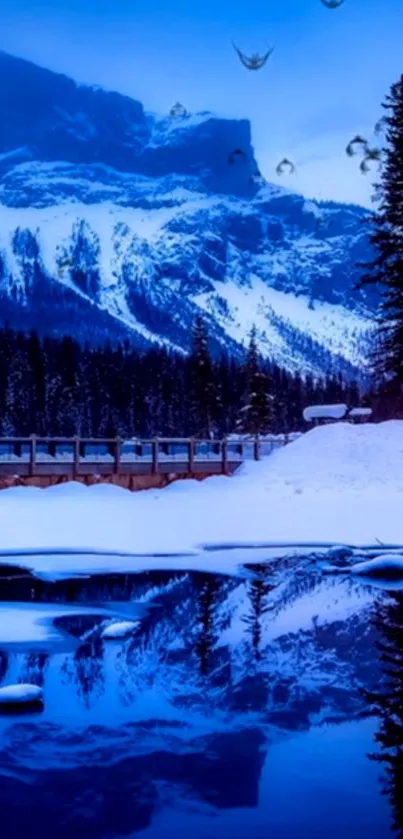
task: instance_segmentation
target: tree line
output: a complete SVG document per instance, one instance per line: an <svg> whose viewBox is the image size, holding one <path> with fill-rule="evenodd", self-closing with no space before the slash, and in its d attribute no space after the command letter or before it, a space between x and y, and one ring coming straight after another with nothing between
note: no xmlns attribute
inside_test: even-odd
<svg viewBox="0 0 403 839"><path fill-rule="evenodd" d="M248 433L287 432L304 429L302 410L308 404L340 402L356 405L359 400L358 385L344 381L341 374L332 374L320 379L291 373L272 362L259 358L254 329L244 359L239 361L224 354L217 358L210 353L206 328L200 316L194 325L190 353L186 355L175 354L162 347L140 351L127 342L113 347L109 342L97 348L81 344L70 337L40 337L35 331L28 334L8 329L0 330L0 436L71 436L77 434L90 437L136 436L147 438L155 436L216 436L238 432Z"/></svg>

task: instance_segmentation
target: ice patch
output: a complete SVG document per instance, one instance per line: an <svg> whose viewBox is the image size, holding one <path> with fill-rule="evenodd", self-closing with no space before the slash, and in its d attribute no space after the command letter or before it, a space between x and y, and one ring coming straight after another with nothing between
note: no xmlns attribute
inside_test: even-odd
<svg viewBox="0 0 403 839"><path fill-rule="evenodd" d="M36 651L55 651L72 650L78 645L76 639L61 628L60 621L64 618L92 616L99 619L99 621L118 616L118 612L112 609L98 607L94 608L82 606L71 606L64 604L53 604L14 602L12 603L0 603L0 646L2 650L28 647ZM134 613L141 615L145 613L146 607L134 604L130 604Z"/></svg>
<svg viewBox="0 0 403 839"><path fill-rule="evenodd" d="M389 579L394 578L403 580L403 555L393 554L383 554L383 555L361 562L354 564L351 568L351 573L359 575L383 577Z"/></svg>

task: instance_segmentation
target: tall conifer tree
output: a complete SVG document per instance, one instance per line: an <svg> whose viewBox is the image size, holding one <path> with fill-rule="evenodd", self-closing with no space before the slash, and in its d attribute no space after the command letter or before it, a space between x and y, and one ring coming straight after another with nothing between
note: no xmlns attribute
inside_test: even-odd
<svg viewBox="0 0 403 839"><path fill-rule="evenodd" d="M378 375L387 377L403 388L403 75L392 87L383 104L386 115L384 120L385 126L385 145L381 167L380 182L375 185L375 195L379 205L377 211L370 216L372 227L370 241L375 253L373 261L360 266L366 269L359 282L359 287L369 284L375 283L379 286L380 298L377 317L377 333L373 358L373 366Z"/></svg>
<svg viewBox="0 0 403 839"><path fill-rule="evenodd" d="M271 428L273 416L272 407L272 396L269 392L269 377L262 369L262 365L258 353L256 328L254 326L251 331L249 345L246 362L246 404L242 410L242 419L240 423L241 429L248 434L258 434L268 432Z"/></svg>
<svg viewBox="0 0 403 839"><path fill-rule="evenodd" d="M216 428L219 396L216 384L213 365L208 346L208 335L203 317L199 315L196 319L192 337L192 346L189 363L191 402L191 422L194 434L210 437Z"/></svg>

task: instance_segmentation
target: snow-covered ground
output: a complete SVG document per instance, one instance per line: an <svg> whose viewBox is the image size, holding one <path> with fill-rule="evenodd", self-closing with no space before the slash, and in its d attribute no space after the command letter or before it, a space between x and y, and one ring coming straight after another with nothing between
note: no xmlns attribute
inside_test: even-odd
<svg viewBox="0 0 403 839"><path fill-rule="evenodd" d="M55 553L46 556L10 557L6 560L45 572L113 569L127 570L154 567L174 567L169 554L183 554L175 559L174 566L230 570L241 563L242 550L202 551L200 546L211 545L248 547L275 542L356 544L403 543L403 421L391 421L380 424L354 425L341 423L315 428L258 463L245 463L234 477L213 477L201 482L184 480L163 489L134 493L106 484L87 487L73 482L45 490L21 487L0 492L0 527L2 560L9 550L62 548L114 552L115 556L62 555ZM290 549L280 545L273 553L287 553ZM139 555L118 557L117 552Z"/></svg>

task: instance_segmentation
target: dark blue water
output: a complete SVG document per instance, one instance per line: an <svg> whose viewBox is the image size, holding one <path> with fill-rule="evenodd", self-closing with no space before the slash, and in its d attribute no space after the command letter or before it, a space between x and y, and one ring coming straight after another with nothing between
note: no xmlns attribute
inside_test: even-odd
<svg viewBox="0 0 403 839"><path fill-rule="evenodd" d="M31 839L111 839L115 837L232 839L268 835L277 839L340 839L403 837L402 737L403 733L403 595L370 586L347 577L324 577L300 560L255 569L255 579L169 572L49 583L23 579L1 582L1 600L90 604L115 602L142 604L144 616L137 634L124 641L102 641L97 618L66 618L61 624L77 642L70 651L36 651L34 642L14 647L0 641L0 684L29 681L44 687L45 707L41 714L0 718L0 797L2 836L25 836Z"/></svg>

